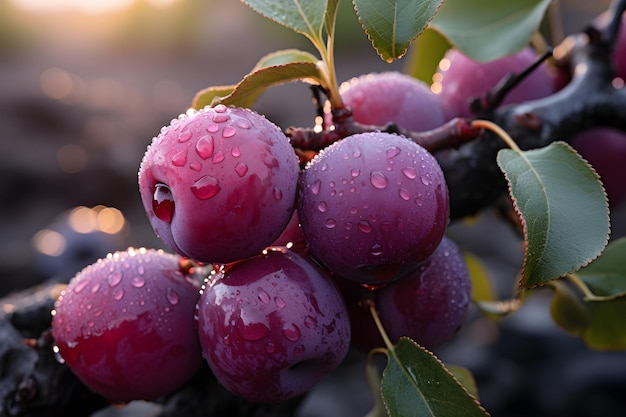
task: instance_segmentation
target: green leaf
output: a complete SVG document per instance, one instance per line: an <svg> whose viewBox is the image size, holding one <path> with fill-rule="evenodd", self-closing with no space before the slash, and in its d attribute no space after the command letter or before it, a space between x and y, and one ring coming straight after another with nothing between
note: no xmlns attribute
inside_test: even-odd
<svg viewBox="0 0 626 417"><path fill-rule="evenodd" d="M576 271L596 258L606 246L609 234L609 209L605 192L595 171L565 142L555 142L543 148L524 151L505 149L498 152L497 162L509 182L509 191L522 222L525 236L525 254L521 277L521 287L528 288L547 283L554 279Z"/></svg>
<svg viewBox="0 0 626 417"><path fill-rule="evenodd" d="M284 26L304 35L311 40L314 44L318 44L321 40L322 36L322 31L325 22L326 0L240 0L245 4L261 15Z"/></svg>
<svg viewBox="0 0 626 417"><path fill-rule="evenodd" d="M404 68L404 72L417 78L430 85L433 81L433 75L437 72L439 63L444 56L446 52L450 47L448 40L443 37L439 32L431 28L427 28L417 39L413 44L406 59L406 64Z"/></svg>
<svg viewBox="0 0 626 417"><path fill-rule="evenodd" d="M219 104L232 105L242 107L251 107L261 94L269 88L276 85L298 80L316 84L322 83L322 77L317 65L318 59L310 53L293 49L289 49L268 54L259 61L251 72L244 77L237 85L209 87L197 93L192 102L192 108L200 109L208 105L213 106Z"/></svg>
<svg viewBox="0 0 626 417"><path fill-rule="evenodd" d="M406 337L402 337L394 348L388 352L388 364L383 372L382 387L382 395L390 417L407 417L411 416L420 417L484 417L488 415L475 398L464 388L435 356Z"/></svg>
<svg viewBox="0 0 626 417"><path fill-rule="evenodd" d="M478 61L490 61L517 52L529 43L532 36L537 30L551 0L512 0L508 1L496 0L446 0L431 23L432 27L439 31L457 48L465 54Z"/></svg>
<svg viewBox="0 0 626 417"><path fill-rule="evenodd" d="M422 33L437 11L444 0L394 0L381 2L376 0L353 0L361 25L381 58L388 62L401 58L406 52L409 45L418 35Z"/></svg>
<svg viewBox="0 0 626 417"><path fill-rule="evenodd" d="M626 317L626 297L619 297L605 301L584 301L581 296L566 284L559 280L551 283L556 290L550 309L554 321L565 330L581 338L589 348L599 350L626 350L626 326L624 326L624 317Z"/></svg>
<svg viewBox="0 0 626 417"><path fill-rule="evenodd" d="M617 297L626 295L626 238L622 238L611 243L601 255L601 256L587 266L581 269L577 274L587 285L595 295L606 297Z"/></svg>

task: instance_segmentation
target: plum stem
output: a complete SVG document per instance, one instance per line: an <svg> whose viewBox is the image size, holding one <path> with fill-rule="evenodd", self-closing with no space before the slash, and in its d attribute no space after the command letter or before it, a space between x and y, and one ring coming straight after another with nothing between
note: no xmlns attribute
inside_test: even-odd
<svg viewBox="0 0 626 417"><path fill-rule="evenodd" d="M394 348L394 346L387 334L381 321L373 302L369 302L369 310L380 334L388 350L392 351Z"/></svg>
<svg viewBox="0 0 626 417"><path fill-rule="evenodd" d="M509 134L503 129L495 123L487 120L478 119L471 122L471 126L475 128L480 128L485 129L491 131L496 134L514 151L521 154L521 150Z"/></svg>

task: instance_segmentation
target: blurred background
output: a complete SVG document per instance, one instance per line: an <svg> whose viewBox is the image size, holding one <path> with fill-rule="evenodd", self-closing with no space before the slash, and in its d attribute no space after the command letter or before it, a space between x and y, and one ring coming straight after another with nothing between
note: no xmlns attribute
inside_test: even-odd
<svg viewBox="0 0 626 417"><path fill-rule="evenodd" d="M163 126L188 108L195 93L206 86L237 83L264 54L283 48L298 48L313 51L305 38L266 20L235 0L0 0L0 291L2 295L48 280L67 281L79 270L110 252L132 246L163 247L148 223L137 189L137 169L147 145ZM475 372L487 408L495 416L550 415L618 415L594 411L622 409L626 383L624 355L589 355L579 341L554 328L543 301L537 309L532 302L500 331L485 321L475 320L442 355L454 362L468 366ZM521 263L518 241L509 228L486 215L470 227L460 226L452 230L462 247L481 256L491 274L507 277L502 284L507 290ZM363 358L357 355L316 390L303 408L301 416L363 416L371 405L363 377ZM362 31L348 1L342 1L336 47L338 77L340 81L369 72L404 68L403 60L388 64L379 59ZM271 88L254 107L280 126L312 126L315 114L307 85L297 83ZM580 30L591 18L605 9L608 1L587 2L570 0L558 2L563 13L562 34ZM588 386L579 381L596 380L611 386L596 393L594 407L589 414L575 399ZM573 353L528 370L524 365L542 355L565 351ZM159 410L146 405L133 415L155 415ZM563 380L563 369L569 369L572 375Z"/></svg>

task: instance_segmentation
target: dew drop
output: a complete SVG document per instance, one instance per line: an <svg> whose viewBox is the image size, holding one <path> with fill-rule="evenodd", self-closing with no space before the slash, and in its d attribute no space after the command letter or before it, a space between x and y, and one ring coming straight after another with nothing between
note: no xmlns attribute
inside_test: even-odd
<svg viewBox="0 0 626 417"><path fill-rule="evenodd" d="M141 265L139 265L137 269L138 274L143 275L145 272L145 270L143 266Z"/></svg>
<svg viewBox="0 0 626 417"><path fill-rule="evenodd" d="M299 327L294 323L289 324L291 325L286 325L283 329L283 335L289 340L293 342L294 342L300 339L301 333Z"/></svg>
<svg viewBox="0 0 626 417"><path fill-rule="evenodd" d="M371 183L375 188L382 189L386 187L388 183L388 179L387 178L382 172L378 171L373 171L370 176L370 181Z"/></svg>
<svg viewBox="0 0 626 417"><path fill-rule="evenodd" d="M360 175L360 170L355 168L351 170L351 176L354 178Z"/></svg>
<svg viewBox="0 0 626 417"><path fill-rule="evenodd" d="M280 297L275 297L274 300L276 306L280 309L284 308L286 305L285 301Z"/></svg>
<svg viewBox="0 0 626 417"><path fill-rule="evenodd" d="M321 186L321 182L320 180L316 180L311 186L311 191L314 195L318 195L320 191Z"/></svg>
<svg viewBox="0 0 626 417"><path fill-rule="evenodd" d="M248 165L242 162L239 162L234 168L239 177L243 177L247 172L248 170Z"/></svg>
<svg viewBox="0 0 626 417"><path fill-rule="evenodd" d="M209 199L217 195L221 188L217 179L209 175L205 175L198 180L191 186L191 190L196 197L202 200Z"/></svg>
<svg viewBox="0 0 626 417"><path fill-rule="evenodd" d="M249 129L252 127L251 122L245 119L238 119L236 122L237 126L243 129Z"/></svg>
<svg viewBox="0 0 626 417"><path fill-rule="evenodd" d="M334 219L330 218L328 219L327 219L325 223L325 227L328 229L332 229L336 227L336 222Z"/></svg>
<svg viewBox="0 0 626 417"><path fill-rule="evenodd" d="M382 247L380 244L376 243L370 247L370 254L374 256L378 256L382 254Z"/></svg>
<svg viewBox="0 0 626 417"><path fill-rule="evenodd" d="M283 196L283 194L281 190L279 188L275 187L273 191L274 198L278 201L282 200Z"/></svg>
<svg viewBox="0 0 626 417"><path fill-rule="evenodd" d="M387 148L386 155L387 159L392 159L398 155L400 154L401 150L397 147L393 147L388 149Z"/></svg>
<svg viewBox="0 0 626 417"><path fill-rule="evenodd" d="M400 188L399 190L399 194L402 199L406 201L410 200L411 197L409 191L403 188Z"/></svg>
<svg viewBox="0 0 626 417"><path fill-rule="evenodd" d="M145 284L145 279L141 277L137 276L135 277L133 277L131 281L131 285L134 287L139 288L143 287Z"/></svg>
<svg viewBox="0 0 626 417"><path fill-rule="evenodd" d="M84 279L80 281L79 281L72 291L77 294L78 294L83 291L90 281L88 279Z"/></svg>
<svg viewBox="0 0 626 417"><path fill-rule="evenodd" d="M124 289L122 288L118 288L114 290L112 295L114 300L118 301L122 299L124 295Z"/></svg>
<svg viewBox="0 0 626 417"><path fill-rule="evenodd" d="M231 150L231 155L234 157L239 157L241 154L241 152L239 148L237 147L233 147Z"/></svg>
<svg viewBox="0 0 626 417"><path fill-rule="evenodd" d="M196 171L200 171L202 167L202 164L198 161L194 161L190 163L189 168L192 170Z"/></svg>
<svg viewBox="0 0 626 417"><path fill-rule="evenodd" d="M216 123L223 123L229 120L230 118L228 115L224 114L217 114L213 116L212 120Z"/></svg>
<svg viewBox="0 0 626 417"><path fill-rule="evenodd" d="M245 339L250 341L254 341L259 340L264 338L270 334L270 330L265 324L257 322L245 325L241 319L240 320L237 326L237 329L241 337Z"/></svg>
<svg viewBox="0 0 626 417"><path fill-rule="evenodd" d="M265 352L269 354L274 353L276 348L274 343L270 342L268 342L265 347Z"/></svg>
<svg viewBox="0 0 626 417"><path fill-rule="evenodd" d="M115 271L108 276L108 282L110 287L114 287L120 283L122 279L123 275L120 271Z"/></svg>
<svg viewBox="0 0 626 417"><path fill-rule="evenodd" d="M317 320L314 317L310 316L306 316L304 320L305 326L310 329L314 328L317 324Z"/></svg>
<svg viewBox="0 0 626 417"><path fill-rule="evenodd" d="M212 162L215 164L219 163L223 161L224 161L225 157L224 152L220 150L213 155Z"/></svg>
<svg viewBox="0 0 626 417"><path fill-rule="evenodd" d="M318 210L323 213L324 212L326 212L328 208L327 203L325 201L321 201L318 205Z"/></svg>
<svg viewBox="0 0 626 417"><path fill-rule="evenodd" d="M214 123L210 123L206 128L207 132L214 133L218 131L220 126Z"/></svg>
<svg viewBox="0 0 626 417"><path fill-rule="evenodd" d="M213 108L216 113L225 113L227 109L227 107L223 104L219 104Z"/></svg>
<svg viewBox="0 0 626 417"><path fill-rule="evenodd" d="M432 183L430 179L428 177L424 176L421 177L421 182L425 185L427 186L431 184Z"/></svg>
<svg viewBox="0 0 626 417"><path fill-rule="evenodd" d="M370 223L366 220L361 220L358 224L358 226L359 230L365 233L369 233L373 231L373 229Z"/></svg>
<svg viewBox="0 0 626 417"><path fill-rule="evenodd" d="M91 293L94 294L98 292L100 288L100 283L96 283L91 289Z"/></svg>
<svg viewBox="0 0 626 417"><path fill-rule="evenodd" d="M177 305L180 299L179 295L171 288L168 288L166 291L166 297L168 301L171 305Z"/></svg>
<svg viewBox="0 0 626 417"><path fill-rule="evenodd" d="M417 174L416 170L414 168L410 167L404 167L406 168L402 168L401 171L408 179L412 179L416 178Z"/></svg>
<svg viewBox="0 0 626 417"><path fill-rule="evenodd" d="M165 222L171 222L174 214L175 205L173 196L169 187L163 184L156 184L153 196L152 207L153 211L157 218Z"/></svg>
<svg viewBox="0 0 626 417"><path fill-rule="evenodd" d="M174 166L181 167L185 165L187 161L187 151L186 149L179 152L173 156L171 161Z"/></svg>
<svg viewBox="0 0 626 417"><path fill-rule="evenodd" d="M195 146L196 152L201 159L206 159L212 156L214 151L214 140L212 136L208 135L202 137L197 141Z"/></svg>
<svg viewBox="0 0 626 417"><path fill-rule="evenodd" d="M184 131L179 134L178 139L179 142L182 143L186 142L191 139L193 133L187 130L188 131Z"/></svg>
<svg viewBox="0 0 626 417"><path fill-rule="evenodd" d="M222 134L222 136L225 138L230 138L234 136L236 134L237 130L232 126L227 126L223 129Z"/></svg>
<svg viewBox="0 0 626 417"><path fill-rule="evenodd" d="M260 301L264 304L269 304L270 300L270 297L268 293L264 290L262 288L258 288L258 297Z"/></svg>

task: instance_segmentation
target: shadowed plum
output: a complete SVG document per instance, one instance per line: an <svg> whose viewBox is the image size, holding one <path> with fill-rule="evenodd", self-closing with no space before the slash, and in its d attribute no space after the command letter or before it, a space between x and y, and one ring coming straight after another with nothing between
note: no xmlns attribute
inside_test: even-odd
<svg viewBox="0 0 626 417"><path fill-rule="evenodd" d="M341 363L347 353L350 343L350 325L344 301L331 279L315 264L303 256L283 248L274 247L258 256L230 265L213 280L209 281L200 298L197 311L198 329L205 358L219 381L230 391L253 402L277 403L304 393Z"/></svg>
<svg viewBox="0 0 626 417"><path fill-rule="evenodd" d="M182 269L179 256L155 250L129 248L125 251L115 252L83 269L72 279L55 304L52 321L52 334L59 353L65 362L87 386L112 401L123 402L142 399L146 400L169 394L182 387L201 367L202 357L193 318L194 311L199 295L201 278Z"/></svg>

